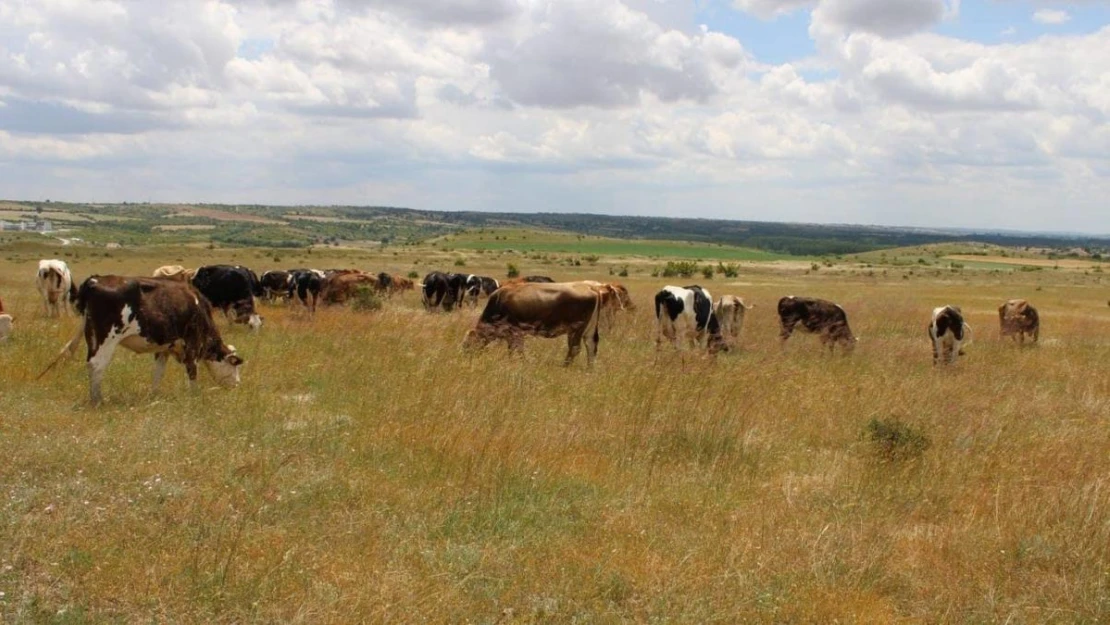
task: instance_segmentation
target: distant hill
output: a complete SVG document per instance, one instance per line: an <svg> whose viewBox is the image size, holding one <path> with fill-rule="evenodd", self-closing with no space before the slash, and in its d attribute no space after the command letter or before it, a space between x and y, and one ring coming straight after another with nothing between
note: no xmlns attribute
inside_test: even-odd
<svg viewBox="0 0 1110 625"><path fill-rule="evenodd" d="M365 243L412 244L463 230L505 227L541 229L633 240L679 241L733 245L778 254L813 256L852 254L891 248L950 242L982 242L1001 246L1076 250L1105 257L1110 250L1110 237L1034 233L970 231L847 225L801 224L729 220L599 215L568 213L530 213L444 212L380 206L295 206L133 203L112 204L0 201L0 219L49 218L56 228L71 228L92 242L117 241L124 244L149 244L185 242L209 242L225 245L276 247L296 247L325 243Z"/></svg>

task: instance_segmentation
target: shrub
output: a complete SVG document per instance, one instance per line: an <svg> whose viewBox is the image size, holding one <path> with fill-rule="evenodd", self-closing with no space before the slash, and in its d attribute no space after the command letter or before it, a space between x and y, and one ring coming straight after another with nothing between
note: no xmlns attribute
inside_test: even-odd
<svg viewBox="0 0 1110 625"><path fill-rule="evenodd" d="M370 312L380 310L383 305L383 301L374 288L365 285L357 288L351 299L351 304L352 310L362 312Z"/></svg>
<svg viewBox="0 0 1110 625"><path fill-rule="evenodd" d="M931 444L930 439L923 433L915 429L896 418L884 420L872 418L866 426L866 436L880 456L888 460L901 460L919 457Z"/></svg>
<svg viewBox="0 0 1110 625"><path fill-rule="evenodd" d="M410 279L417 279L420 277L418 272L414 271L410 271L406 276Z"/></svg>
<svg viewBox="0 0 1110 625"><path fill-rule="evenodd" d="M618 274L618 276L623 277L628 277L629 275L629 270L627 265L623 265L621 269Z"/></svg>
<svg viewBox="0 0 1110 625"><path fill-rule="evenodd" d="M717 268L717 272L722 274L729 278L734 278L738 277L739 271L739 263L733 263L725 264L719 262Z"/></svg>
<svg viewBox="0 0 1110 625"><path fill-rule="evenodd" d="M714 268L710 265L705 265L701 270L703 277L708 280L713 278L714 274Z"/></svg>
<svg viewBox="0 0 1110 625"><path fill-rule="evenodd" d="M520 274L519 270L516 265L512 263L507 263L507 278L517 278Z"/></svg>
<svg viewBox="0 0 1110 625"><path fill-rule="evenodd" d="M461 258L457 258L454 262L454 266L461 267L462 267L466 265L465 260Z"/></svg>
<svg viewBox="0 0 1110 625"><path fill-rule="evenodd" d="M689 278L700 269L696 261L668 261L662 272L662 277L672 277L679 276L685 278Z"/></svg>

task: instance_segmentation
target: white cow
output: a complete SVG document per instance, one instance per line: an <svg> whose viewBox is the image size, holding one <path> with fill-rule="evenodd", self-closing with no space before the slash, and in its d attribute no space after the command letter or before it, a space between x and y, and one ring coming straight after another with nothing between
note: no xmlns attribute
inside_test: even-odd
<svg viewBox="0 0 1110 625"><path fill-rule="evenodd" d="M933 344L933 361L935 365L942 361L947 364L955 362L957 356L964 355L963 347L971 343L971 326L965 322L959 307L947 305L933 309L932 319L929 329L929 334Z"/></svg>
<svg viewBox="0 0 1110 625"><path fill-rule="evenodd" d="M65 311L67 315L70 314L67 300L72 301L76 298L76 291L69 268L64 261L56 259L40 260L36 280L36 285L42 297L45 314L51 317L59 316L61 311Z"/></svg>

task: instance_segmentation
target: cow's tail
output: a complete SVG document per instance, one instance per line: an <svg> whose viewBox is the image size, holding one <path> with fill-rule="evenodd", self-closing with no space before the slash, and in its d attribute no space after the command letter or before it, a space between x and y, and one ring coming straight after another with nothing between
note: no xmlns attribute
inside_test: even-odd
<svg viewBox="0 0 1110 625"><path fill-rule="evenodd" d="M72 356L75 352L78 344L84 333L87 316L82 314L76 331L71 339L65 345L54 360L36 377L36 381L40 379L55 367L62 360Z"/></svg>
<svg viewBox="0 0 1110 625"><path fill-rule="evenodd" d="M604 301L601 291L594 291L595 297L595 307L588 322L584 336L587 341L592 339L594 335L598 332L599 323Z"/></svg>

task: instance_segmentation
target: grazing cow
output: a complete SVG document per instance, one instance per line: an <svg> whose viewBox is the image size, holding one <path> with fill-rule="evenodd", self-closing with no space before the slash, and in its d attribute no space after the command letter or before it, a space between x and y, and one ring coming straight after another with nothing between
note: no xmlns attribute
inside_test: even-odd
<svg viewBox="0 0 1110 625"><path fill-rule="evenodd" d="M36 285L42 297L45 314L50 317L58 317L63 310L68 316L69 312L68 304L73 302L76 296L76 289L69 268L65 262L57 259L50 259L46 260L40 260L36 280Z"/></svg>
<svg viewBox="0 0 1110 625"><path fill-rule="evenodd" d="M472 305L477 306L479 298L483 294L487 297L500 287L500 283L495 278L473 275L469 275L465 284L465 292L466 298Z"/></svg>
<svg viewBox="0 0 1110 625"><path fill-rule="evenodd" d="M195 389L198 361L203 362L217 382L232 388L240 382L240 368L243 362L233 347L224 343L212 316L212 307L204 297L186 283L161 279L112 276L92 276L81 285L76 300L76 307L82 318L76 334L66 345L59 356L43 373L47 372L63 357L74 352L82 334L88 347L87 366L90 384L90 400L95 405L102 401L101 386L105 370L110 363L116 348L121 346L137 353L154 353L155 361L152 390L156 391L163 376L169 356L184 364L191 384Z"/></svg>
<svg viewBox="0 0 1110 625"><path fill-rule="evenodd" d="M381 272L377 276L377 286L378 290L384 292L388 295L392 295L392 277L389 273Z"/></svg>
<svg viewBox="0 0 1110 625"><path fill-rule="evenodd" d="M260 330L264 319L255 311L254 297L263 295L257 276L250 270L242 266L212 265L199 268L192 280L192 285L206 297L213 306L221 310L235 323L246 324L253 330Z"/></svg>
<svg viewBox="0 0 1110 625"><path fill-rule="evenodd" d="M563 365L570 365L585 342L587 353L587 365L591 366L596 358L599 340L598 325L603 299L602 292L580 283L528 284L501 286L491 295L475 328L468 333L464 343L465 347L484 346L495 340L506 340L511 351L522 349L525 336L530 335L552 338L567 334L569 348Z"/></svg>
<svg viewBox="0 0 1110 625"><path fill-rule="evenodd" d="M964 355L963 347L971 341L971 327L965 322L959 307L947 305L933 309L932 320L929 327L929 335L933 344L933 365L938 364L943 357L943 363L954 363L957 357Z"/></svg>
<svg viewBox="0 0 1110 625"><path fill-rule="evenodd" d="M415 285L412 279L397 274L389 275L388 294L391 296L396 293L402 293L408 290L415 290Z"/></svg>
<svg viewBox="0 0 1110 625"><path fill-rule="evenodd" d="M0 301L0 341L6 340L11 335L13 320L12 315L5 313L3 303L4 302Z"/></svg>
<svg viewBox="0 0 1110 625"><path fill-rule="evenodd" d="M837 343L842 343L845 351L851 351L858 340L852 333L849 327L845 311L838 305L828 301L819 299L789 296L781 299L778 303L778 311L781 327L780 337L783 345L791 335L796 325L801 323L804 329L811 333L818 333L822 344L827 345L831 351Z"/></svg>
<svg viewBox="0 0 1110 625"><path fill-rule="evenodd" d="M681 287L667 285L655 295L655 308L658 329L657 340L657 349L662 346L663 340L669 340L680 350L684 333L693 345L697 347L705 346L710 354L714 354L720 351L728 351L728 346L721 332L721 326L713 309L711 296L708 291L697 285Z"/></svg>
<svg viewBox="0 0 1110 625"><path fill-rule="evenodd" d="M263 273L259 280L259 284L262 290L264 299L270 302L276 301L279 298L288 298L290 295L290 287L292 276L290 272L282 270L270 270Z"/></svg>
<svg viewBox="0 0 1110 625"><path fill-rule="evenodd" d="M464 292L465 283L468 276L464 274L445 273L437 271L433 271L426 275L422 284L422 298L425 309L431 311L441 307L445 311L451 311L461 302Z"/></svg>
<svg viewBox="0 0 1110 625"><path fill-rule="evenodd" d="M379 285L378 277L363 273L337 273L326 279L320 294L320 299L326 304L344 304L357 292L360 287L365 286L377 292Z"/></svg>
<svg viewBox="0 0 1110 625"><path fill-rule="evenodd" d="M290 299L296 294L297 299L310 313L314 313L321 292L326 278L324 272L314 269L301 269L289 269L290 277L288 291Z"/></svg>
<svg viewBox="0 0 1110 625"><path fill-rule="evenodd" d="M734 341L736 341L743 328L746 311L751 309L754 305L747 305L742 298L731 295L725 295L719 298L715 306L715 311L722 328L722 334Z"/></svg>
<svg viewBox="0 0 1110 625"><path fill-rule="evenodd" d="M175 280L185 282L190 282L196 273L196 269L188 269L179 265L168 265L157 268L151 275L156 278L162 278Z"/></svg>
<svg viewBox="0 0 1110 625"><path fill-rule="evenodd" d="M1009 336L1024 345L1026 333L1030 334L1034 343L1038 342L1039 336L1039 315L1036 309L1024 299L1010 299L999 307L1000 333L1001 337Z"/></svg>
<svg viewBox="0 0 1110 625"><path fill-rule="evenodd" d="M619 283L604 283L592 280L579 281L602 293L603 299L602 324L608 328L612 327L617 312L635 310L635 306L626 287Z"/></svg>

